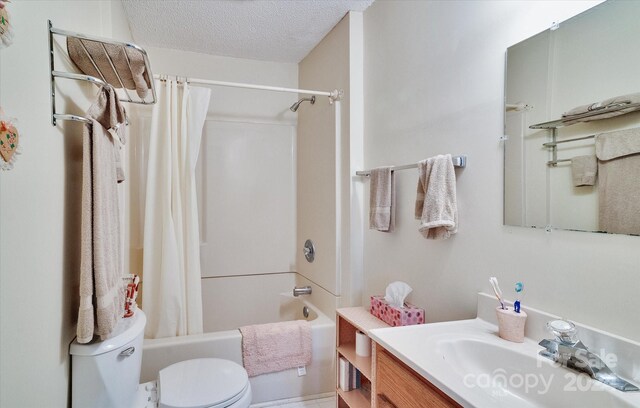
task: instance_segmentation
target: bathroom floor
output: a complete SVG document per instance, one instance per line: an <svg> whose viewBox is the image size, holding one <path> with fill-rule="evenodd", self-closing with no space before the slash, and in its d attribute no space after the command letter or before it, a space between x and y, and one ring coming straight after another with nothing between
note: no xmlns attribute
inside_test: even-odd
<svg viewBox="0 0 640 408"><path fill-rule="evenodd" d="M311 400L286 403L279 405L271 405L267 408L334 408L336 404L335 397L324 398Z"/></svg>

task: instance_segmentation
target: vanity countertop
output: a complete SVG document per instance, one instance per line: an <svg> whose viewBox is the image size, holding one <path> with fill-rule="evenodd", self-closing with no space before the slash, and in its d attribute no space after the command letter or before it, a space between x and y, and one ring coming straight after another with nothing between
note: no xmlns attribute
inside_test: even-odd
<svg viewBox="0 0 640 408"><path fill-rule="evenodd" d="M476 319L370 330L370 337L392 354L464 407L555 407L560 406L601 407L640 407L640 392L622 392L598 382L583 374L578 374L538 355L542 347L529 337L522 343L513 343L499 338L497 325L477 317Z"/></svg>

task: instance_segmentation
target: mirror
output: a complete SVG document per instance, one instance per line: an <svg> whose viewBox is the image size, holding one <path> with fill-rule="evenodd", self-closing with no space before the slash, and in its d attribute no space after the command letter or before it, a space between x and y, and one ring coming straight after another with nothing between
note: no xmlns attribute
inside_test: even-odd
<svg viewBox="0 0 640 408"><path fill-rule="evenodd" d="M640 106L640 44L640 1L608 1L539 34L508 48L505 84L505 106L504 221L505 225L640 235L640 111L632 111ZM576 116L580 121L560 120L563 114L577 107L602 101L606 103L590 106L591 112ZM599 110L630 112L612 118L583 121L585 116L600 114ZM608 98L626 96L605 107ZM618 156L606 155L612 149L617 151Z"/></svg>

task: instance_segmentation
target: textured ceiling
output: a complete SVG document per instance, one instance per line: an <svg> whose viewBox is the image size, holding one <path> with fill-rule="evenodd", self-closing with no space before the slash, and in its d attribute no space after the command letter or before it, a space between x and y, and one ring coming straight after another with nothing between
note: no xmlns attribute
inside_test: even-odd
<svg viewBox="0 0 640 408"><path fill-rule="evenodd" d="M141 45L177 49L224 56L282 62L298 62L306 56L349 10L363 11L375 0L164 0L122 0L135 42Z"/></svg>

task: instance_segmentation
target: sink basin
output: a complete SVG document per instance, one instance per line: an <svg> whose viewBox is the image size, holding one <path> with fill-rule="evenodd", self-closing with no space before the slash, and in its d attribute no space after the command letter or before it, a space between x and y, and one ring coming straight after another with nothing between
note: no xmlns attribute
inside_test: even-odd
<svg viewBox="0 0 640 408"><path fill-rule="evenodd" d="M538 355L542 348L529 338L520 344L509 342L497 337L497 326L480 319L372 330L371 337L397 357L465 407L640 407L640 393L621 392L592 379L587 375L574 372Z"/></svg>

